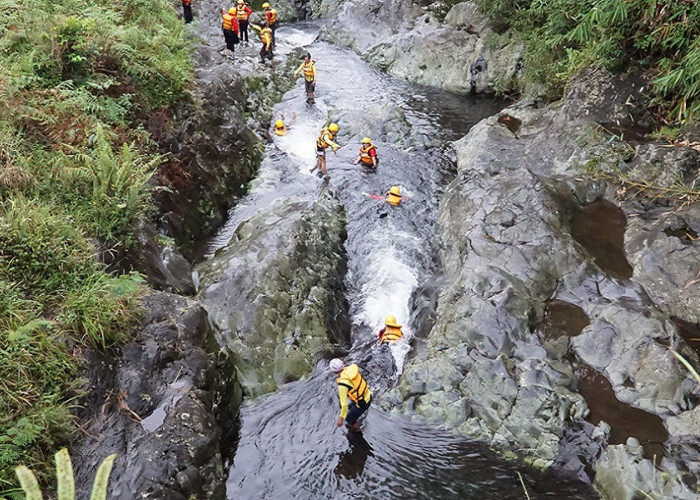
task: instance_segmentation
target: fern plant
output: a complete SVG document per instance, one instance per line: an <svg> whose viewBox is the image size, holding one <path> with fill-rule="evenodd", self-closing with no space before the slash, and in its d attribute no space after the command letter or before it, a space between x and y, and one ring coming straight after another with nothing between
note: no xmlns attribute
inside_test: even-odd
<svg viewBox="0 0 700 500"><path fill-rule="evenodd" d="M75 486L72 462L68 452L64 447L55 454L57 486L57 500L75 500ZM106 500L109 477L117 454L111 454L100 465L97 471L92 490L90 500ZM16 474L27 500L43 500L43 495L36 477L30 469L25 466L19 466L16 470Z"/></svg>

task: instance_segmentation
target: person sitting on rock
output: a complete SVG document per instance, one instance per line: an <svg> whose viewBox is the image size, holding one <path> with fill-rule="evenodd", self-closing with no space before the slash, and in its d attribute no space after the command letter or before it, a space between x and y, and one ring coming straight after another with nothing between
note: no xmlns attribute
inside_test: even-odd
<svg viewBox="0 0 700 500"><path fill-rule="evenodd" d="M377 149L369 137L363 138L358 157L354 163L357 164L361 162L363 167L372 169L376 169L378 165Z"/></svg>
<svg viewBox="0 0 700 500"><path fill-rule="evenodd" d="M372 398L371 392L366 381L359 372L359 368L356 364L352 364L346 367L343 361L338 358L334 358L329 362L330 369L338 374L336 381L338 388L338 395L341 409L337 422L338 427L342 426L344 420L351 431L359 432L361 429L358 419L370 406Z"/></svg>
<svg viewBox="0 0 700 500"><path fill-rule="evenodd" d="M401 202L402 198L401 191L399 186L392 186L388 192L387 190L385 201L393 206L399 206Z"/></svg>
<svg viewBox="0 0 700 500"><path fill-rule="evenodd" d="M378 334L379 338L379 343L382 344L393 342L398 340L403 337L402 329L401 331L402 326L397 323L396 317L392 315L388 315L385 319L385 324L384 328L380 329Z"/></svg>

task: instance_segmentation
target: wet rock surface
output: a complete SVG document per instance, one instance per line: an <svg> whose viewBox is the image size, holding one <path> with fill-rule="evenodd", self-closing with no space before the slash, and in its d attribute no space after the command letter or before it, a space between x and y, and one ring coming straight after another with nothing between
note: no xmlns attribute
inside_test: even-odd
<svg viewBox="0 0 700 500"><path fill-rule="evenodd" d="M350 327L343 290L343 280L346 268L343 244L345 238L344 213L341 204L327 193L316 201L297 199L279 200L240 225L228 246L218 251L217 255L198 268L201 278L200 300L221 332L218 337L221 344L232 352L246 392L253 396L274 391L281 385L309 374L314 366L314 356L317 351L330 346L329 341L346 342Z"/></svg>
<svg viewBox="0 0 700 500"><path fill-rule="evenodd" d="M98 465L108 454L116 453L117 457L110 481L110 498L160 498L165 499L210 498L225 498L224 477L219 441L230 432L241 401L241 393L233 367L225 357L207 354L216 346L204 309L189 299L165 293L156 293L143 299L145 313L139 335L122 349L121 359L108 359L93 353L88 356L89 399L86 403L86 419L82 424L84 438L71 449L77 468L77 483L88 489Z"/></svg>
<svg viewBox="0 0 700 500"><path fill-rule="evenodd" d="M403 0L380 2L369 0L350 0L342 2L335 0L313 0L311 4L314 17L329 17L331 22L321 36L334 43L351 48L372 64L389 73L416 83L440 87L456 93L465 94L472 92L493 92L497 80L505 81L516 76L520 70L522 46L515 44L495 50L486 43L493 32L484 17L477 12L474 2L462 2L454 5L442 20L436 11L445 7L435 4L425 7Z"/></svg>
<svg viewBox="0 0 700 500"><path fill-rule="evenodd" d="M418 414L505 449L518 449L533 464L561 466L580 476L595 477L596 485L605 498L633 498L637 488L671 498L690 498L699 477L685 462L697 454L697 445L687 437L693 434L699 386L669 351L670 346L699 367L696 352L682 339L669 315L696 324L698 255L696 206L671 212L641 211L639 204L609 200L624 217L599 217L601 226L582 238L573 217L593 201L615 194L604 185L577 177L590 157L590 144L581 138L600 123L631 123L642 119L624 103L643 98L638 86L592 71L573 84L565 101L540 110L523 101L482 122L455 144L458 170L441 203L436 244L444 285L440 288L435 323L425 342L425 351L408 362L398 388L388 397L404 401L400 410ZM613 418L615 410L597 406L599 392L583 390L586 377L606 382L616 402L649 418L649 425L632 425L628 439ZM577 332L571 332L572 326L560 322L561 333L537 330L554 299L577 309ZM588 243L597 238L598 247L614 240L615 251L627 267L618 272L598 259ZM576 461L565 455L573 442L582 451ZM595 371L585 375L579 368L583 363Z"/></svg>

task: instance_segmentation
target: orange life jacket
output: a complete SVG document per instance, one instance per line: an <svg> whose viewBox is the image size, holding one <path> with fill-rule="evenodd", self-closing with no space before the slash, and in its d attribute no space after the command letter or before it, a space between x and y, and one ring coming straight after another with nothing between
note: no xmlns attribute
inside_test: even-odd
<svg viewBox="0 0 700 500"><path fill-rule="evenodd" d="M369 152L373 149L375 150L375 156L377 151L374 145L370 143L366 148L363 144L360 149L360 158L362 162L368 165L373 165L372 157Z"/></svg>
<svg viewBox="0 0 700 500"><path fill-rule="evenodd" d="M223 14L223 18L222 27L224 30L228 30L233 31L234 29L234 16L233 16L227 12Z"/></svg>
<svg viewBox="0 0 700 500"><path fill-rule="evenodd" d="M242 20L247 20L250 14L249 9L246 5L237 5L236 10L236 17L239 21Z"/></svg>
<svg viewBox="0 0 700 500"><path fill-rule="evenodd" d="M382 335L381 339L381 343L395 341L401 338L403 335L401 328L386 325L384 329L384 333Z"/></svg>
<svg viewBox="0 0 700 500"><path fill-rule="evenodd" d="M365 400L369 389L366 382L359 372L359 370L356 364L352 364L341 371L336 381L338 385L342 385L348 388L348 396L356 405L361 400Z"/></svg>
<svg viewBox="0 0 700 500"><path fill-rule="evenodd" d="M265 29L264 27L260 33L261 39L264 45L268 45L271 43L271 39L272 33L270 29L266 27Z"/></svg>
<svg viewBox="0 0 700 500"><path fill-rule="evenodd" d="M277 20L277 10L275 9L270 9L270 10L266 12L266 19L268 24L273 24L278 21Z"/></svg>

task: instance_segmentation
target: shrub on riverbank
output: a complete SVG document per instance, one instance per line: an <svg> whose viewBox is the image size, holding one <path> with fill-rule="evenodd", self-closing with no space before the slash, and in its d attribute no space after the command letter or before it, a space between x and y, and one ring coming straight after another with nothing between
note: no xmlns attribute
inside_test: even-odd
<svg viewBox="0 0 700 500"><path fill-rule="evenodd" d="M140 279L135 276L114 277L106 273L96 257L99 249L129 246L138 220L148 216L151 207L150 178L161 157L141 124L150 113L180 100L193 76L190 49L171 2L163 0L0 0L0 179L0 494L16 486L14 467L21 463L45 472L54 450L75 430L70 408L78 392L79 354L82 347L104 348L123 342L139 312Z"/></svg>
<svg viewBox="0 0 700 500"><path fill-rule="evenodd" d="M478 7L492 19L497 30L523 39L527 46L524 68L526 78L543 85L551 98L559 97L570 78L586 66L594 64L615 72L644 71L652 80L655 93L654 103L669 121L684 122L697 116L700 110L700 5L693 1L623 0L554 0L545 2L537 0L477 0Z"/></svg>

